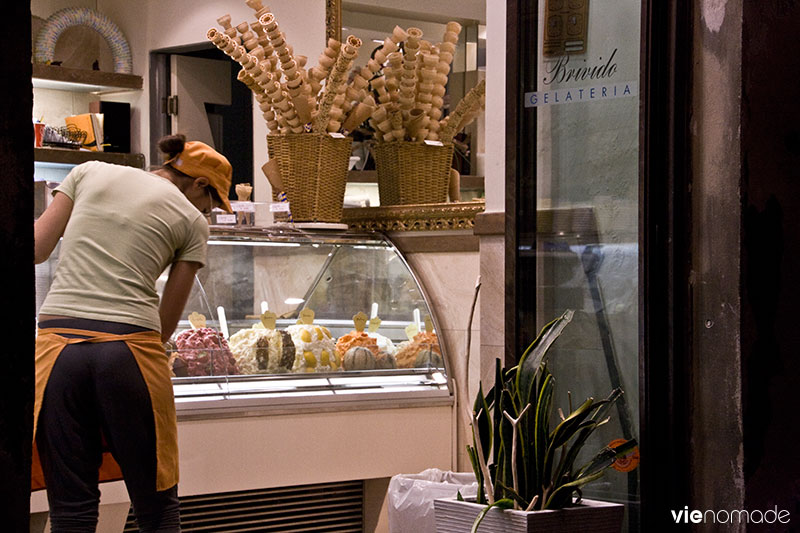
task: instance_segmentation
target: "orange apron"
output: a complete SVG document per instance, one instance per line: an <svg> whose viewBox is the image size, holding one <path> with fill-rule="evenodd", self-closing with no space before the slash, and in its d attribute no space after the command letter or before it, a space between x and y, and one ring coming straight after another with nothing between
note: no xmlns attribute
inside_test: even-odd
<svg viewBox="0 0 800 533"><path fill-rule="evenodd" d="M33 435L32 491L46 488L35 442L36 430L44 393L52 368L62 349L69 344L94 343L124 341L134 356L148 388L154 415L157 461L156 490L161 491L171 488L178 483L178 465L177 422L172 385L167 357L160 341L160 334L154 331L139 332L121 335L66 328L47 328L39 330L36 342L36 376ZM101 482L123 479L120 468L109 452L104 452L99 478ZM65 334L80 335L87 338L67 338Z"/></svg>

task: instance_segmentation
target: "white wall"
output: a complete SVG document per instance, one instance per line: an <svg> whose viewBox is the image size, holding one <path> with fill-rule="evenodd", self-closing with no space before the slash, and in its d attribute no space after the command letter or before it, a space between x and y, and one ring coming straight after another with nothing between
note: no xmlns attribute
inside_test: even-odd
<svg viewBox="0 0 800 533"><path fill-rule="evenodd" d="M485 174L486 212L505 212L505 113L506 101L505 94L506 72L506 3L486 0L486 29L487 33L486 46L486 79L485 144Z"/></svg>
<svg viewBox="0 0 800 533"><path fill-rule="evenodd" d="M82 7L95 8L96 0L31 0L31 15L45 19L58 10L68 7Z"/></svg>

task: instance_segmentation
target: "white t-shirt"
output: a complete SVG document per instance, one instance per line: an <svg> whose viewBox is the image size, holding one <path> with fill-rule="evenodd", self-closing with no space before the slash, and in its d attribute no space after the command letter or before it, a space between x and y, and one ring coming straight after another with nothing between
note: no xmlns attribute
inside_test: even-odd
<svg viewBox="0 0 800 533"><path fill-rule="evenodd" d="M170 181L142 170L99 162L88 162L75 167L53 193L64 193L73 200L74 204L62 241L54 280L39 313L126 323L160 331L159 301L155 285L157 279L169 265L177 261L191 261L205 264L209 231L205 218Z"/></svg>

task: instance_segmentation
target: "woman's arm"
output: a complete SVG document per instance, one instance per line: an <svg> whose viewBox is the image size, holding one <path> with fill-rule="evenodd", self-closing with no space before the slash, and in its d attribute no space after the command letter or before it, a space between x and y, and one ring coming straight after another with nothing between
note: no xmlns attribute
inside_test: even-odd
<svg viewBox="0 0 800 533"><path fill-rule="evenodd" d="M57 192L54 197L52 202L37 220L34 229L35 251L35 264L39 264L47 260L63 234L72 211L73 205L73 200L65 194Z"/></svg>
<svg viewBox="0 0 800 533"><path fill-rule="evenodd" d="M183 261L176 261L171 267L169 275L162 294L159 311L161 324L161 339L164 343L170 338L176 327L193 285L195 275L201 264L197 262Z"/></svg>

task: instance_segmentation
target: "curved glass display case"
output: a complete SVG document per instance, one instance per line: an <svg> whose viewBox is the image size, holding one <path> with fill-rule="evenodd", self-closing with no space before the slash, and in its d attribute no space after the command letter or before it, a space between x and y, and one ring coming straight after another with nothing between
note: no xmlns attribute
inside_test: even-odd
<svg viewBox="0 0 800 533"><path fill-rule="evenodd" d="M335 402L408 401L450 399L443 346L438 341L435 316L416 277L396 247L382 235L306 231L279 227L241 229L213 227L208 249L208 263L200 272L168 351L174 374L174 388L179 411L199 411L262 408L278 406Z"/></svg>

